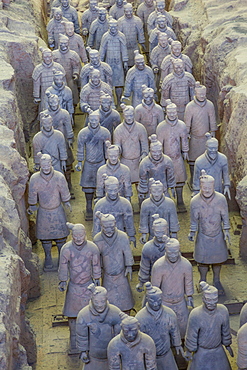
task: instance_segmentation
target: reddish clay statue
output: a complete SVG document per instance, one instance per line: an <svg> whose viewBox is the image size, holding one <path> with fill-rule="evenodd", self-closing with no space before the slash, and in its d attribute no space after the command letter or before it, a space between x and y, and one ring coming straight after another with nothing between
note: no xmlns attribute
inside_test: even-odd
<svg viewBox="0 0 247 370"><path fill-rule="evenodd" d="M59 34L65 34L65 27L62 21L66 21L66 18L63 17L61 8L52 8L53 17L49 22L47 26L48 38L48 43L50 48L57 49L58 47Z"/></svg>
<svg viewBox="0 0 247 370"><path fill-rule="evenodd" d="M114 4L110 9L109 11L109 15L113 17L113 18L117 20L121 17L124 16L124 1L122 0L116 0Z"/></svg>
<svg viewBox="0 0 247 370"><path fill-rule="evenodd" d="M72 6L70 4L70 0L60 0L61 4L61 8L63 13L63 17L64 17L69 21L74 23L74 28L76 33L79 34L80 32L80 28L78 19L78 15L76 9Z"/></svg>
<svg viewBox="0 0 247 370"><path fill-rule="evenodd" d="M98 17L91 23L89 30L88 42L88 46L95 49L99 50L101 42L102 37L108 30L109 25L107 17L107 10L103 7L102 6L97 8Z"/></svg>
<svg viewBox="0 0 247 370"><path fill-rule="evenodd" d="M101 228L101 232L95 235L93 240L98 247L101 255L101 259L103 275L103 280L102 285L107 289L109 302L115 305L123 311L129 313L134 305L134 301L128 277L132 281L132 267L134 262L128 236L122 231L117 229L115 217L110 214L104 214L99 211L94 215L100 219Z"/></svg>
<svg viewBox="0 0 247 370"><path fill-rule="evenodd" d="M88 35L91 24L97 17L98 16L97 5L97 0L89 0L89 9L85 10L82 14L81 21L82 30L82 34L83 36L87 36Z"/></svg>
<svg viewBox="0 0 247 370"><path fill-rule="evenodd" d="M238 370L246 370L247 368L247 350L246 352L247 344L247 339L246 341L247 335L247 323L245 323L239 330L237 336L238 353L237 358L237 362Z"/></svg>
<svg viewBox="0 0 247 370"><path fill-rule="evenodd" d="M107 290L103 287L91 284L87 287L92 293L92 295L88 305L79 311L76 322L76 341L78 350L80 353L80 358L84 364L84 370L108 370L109 368L107 357L107 347L110 340L118 334L121 330L120 326L121 320L119 315L121 311L117 307L112 304L109 304Z"/></svg>
<svg viewBox="0 0 247 370"><path fill-rule="evenodd" d="M220 276L221 264L228 259L228 251L226 241L227 239L230 244L230 236L229 232L230 226L228 212L228 207L226 199L221 193L214 191L215 181L213 177L206 174L203 169L200 179L200 193L192 198L190 207L191 219L190 232L188 236L190 241L194 241L195 234L197 233L195 244L194 259L199 265L200 281L206 281L207 272L210 264L212 264L213 274L213 283L221 295L225 293L220 281Z"/></svg>
<svg viewBox="0 0 247 370"><path fill-rule="evenodd" d="M28 213L31 214L38 209L36 221L36 235L37 239L40 239L45 253L44 271L52 271L54 266L53 265L51 253L52 241L55 240L59 253L66 240L69 233L66 223L66 216L62 204L71 209L69 201L70 199L70 194L66 180L63 174L53 169L50 155L40 153L40 171L31 176L29 185L28 204L29 204ZM37 203L40 205L37 207Z"/></svg>
<svg viewBox="0 0 247 370"><path fill-rule="evenodd" d="M178 322L181 338L184 338L189 314L187 304L193 307L193 298L192 296L194 292L193 283L193 275L192 266L190 262L180 254L180 245L177 239L170 239L166 245L166 254L155 262L152 269L151 276L152 285L156 286L162 290L162 303L166 306L170 307L176 314L178 319ZM188 300L184 299L186 295Z"/></svg>
<svg viewBox="0 0 247 370"><path fill-rule="evenodd" d="M176 36L173 30L169 27L167 27L167 20L165 15L161 14L160 13L157 17L156 22L157 24L155 28L150 32L149 39L149 50L150 54L151 52L158 44L158 34L160 33L164 33L168 36L167 37L173 39L171 40L176 40Z"/></svg>
<svg viewBox="0 0 247 370"><path fill-rule="evenodd" d="M121 324L121 333L111 340L108 346L107 354L109 365L109 370L157 370L156 359L156 351L153 339L148 335L140 331L140 325L137 319L123 314L123 318Z"/></svg>
<svg viewBox="0 0 247 370"><path fill-rule="evenodd" d="M64 24L65 28L65 32L67 36L69 39L69 48L74 51L78 54L81 60L84 64L89 62L88 61L88 60L84 44L82 37L76 33L75 34L74 28L74 24L75 23L66 21L61 23L63 23Z"/></svg>
<svg viewBox="0 0 247 370"><path fill-rule="evenodd" d="M173 310L163 305L162 304L162 292L159 288L152 286L150 282L145 283L146 289L147 305L137 313L136 318L140 324L140 330L148 335L153 339L156 346L156 352L157 370L178 370L171 348L171 346L175 347L177 354L181 353L182 356L186 356L185 355L181 345L181 339L178 327L177 318Z"/></svg>
<svg viewBox="0 0 247 370"><path fill-rule="evenodd" d="M188 322L188 328L187 326L185 345L187 349L187 355L188 359L192 360L188 367L189 370L217 370L221 369L228 370L232 369L223 347L223 344L232 357L234 356L230 345L232 343L230 330L229 315L227 308L221 304L217 304L218 300L218 292L216 288L202 281L200 285L203 292L203 304L191 311Z"/></svg>
<svg viewBox="0 0 247 370"><path fill-rule="evenodd" d="M131 199L132 193L131 176L129 168L125 165L121 163L119 159L120 155L120 151L118 145L113 145L108 141L106 142L107 150L107 160L105 165L103 165L98 169L97 174L96 197L98 199L102 198L105 194L104 183L104 174L107 174L109 176L114 176L118 179L119 183L119 195L124 197L130 201Z"/></svg>
<svg viewBox="0 0 247 370"><path fill-rule="evenodd" d="M142 123L146 129L148 136L156 133L156 130L157 126L160 122L164 120L164 115L163 110L159 105L155 103L154 96L154 91L152 88L148 88L146 85L142 85L142 90L143 98L142 103L136 106L135 111L135 117L136 121Z"/></svg>
<svg viewBox="0 0 247 370"><path fill-rule="evenodd" d="M113 139L114 144L119 146L121 154L121 162L129 167L131 174L131 183L137 183L139 179L139 163L148 153L148 142L146 129L144 127L141 123L135 121L134 116L134 108L131 106L126 106L125 104L121 104L121 108L123 109L124 121L116 128L114 132Z"/></svg>
<svg viewBox="0 0 247 370"><path fill-rule="evenodd" d="M107 128L111 134L111 137L113 137L113 132L116 127L121 123L121 117L118 111L112 108L113 101L113 97L111 95L101 92L100 97L100 106L98 110L96 111L99 113L100 123L101 126Z"/></svg>

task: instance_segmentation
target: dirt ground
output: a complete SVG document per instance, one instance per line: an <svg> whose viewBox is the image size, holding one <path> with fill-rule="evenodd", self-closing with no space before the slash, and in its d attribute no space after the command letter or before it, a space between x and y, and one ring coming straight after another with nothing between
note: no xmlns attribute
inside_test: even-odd
<svg viewBox="0 0 247 370"><path fill-rule="evenodd" d="M41 296L34 301L28 302L27 309L27 316L36 334L37 347L38 351L38 360L35 369L38 370L53 369L66 370L83 369L82 364L77 356L67 356L68 347L69 327L60 325L53 327L52 324L54 315L61 315L65 294L58 290L58 281L57 272L44 273L42 269L44 261L44 255L42 247L39 241L33 247L33 251L38 254L40 261L41 289ZM231 251L236 263L235 265L224 265L222 269L222 281L226 294L224 297L220 297L220 303L226 303L241 302L246 300L246 264L239 258L238 254L239 236L233 234L235 228L231 230ZM84 221L85 198L79 185L79 181L80 173L72 172L72 180L74 188L75 200L71 200L72 212L67 211L68 221L75 223L82 223L86 226L88 239L91 239L92 222ZM179 214L180 228L178 238L181 244L181 248L183 252L193 251L193 242L188 241L187 237L189 230L189 208L191 193L187 184L184 186L184 196L186 205L188 212L185 214ZM142 293L138 293L135 289L138 279L137 272L134 272L131 284L136 304L134 308L137 312L141 307ZM237 354L236 341L236 334L239 324L239 315L231 315L230 319L233 336L233 348L235 355ZM201 295L197 292L196 285L199 279L198 271L196 266L193 267L195 290L194 299L195 307L201 304ZM132 200L136 230L138 230L139 219L137 193L133 188L134 194ZM84 117L78 110L75 120L75 132L77 133L83 126ZM134 255L140 255L142 246L139 240L140 235L137 231L137 248L132 250ZM231 223L232 225L236 219L239 223L240 217L237 211L230 212ZM230 358L233 370L237 369L236 356L232 359ZM57 259L57 249L53 246L53 253L54 259ZM207 282L212 283L212 275L210 271ZM74 147L74 152L76 152L76 141Z"/></svg>

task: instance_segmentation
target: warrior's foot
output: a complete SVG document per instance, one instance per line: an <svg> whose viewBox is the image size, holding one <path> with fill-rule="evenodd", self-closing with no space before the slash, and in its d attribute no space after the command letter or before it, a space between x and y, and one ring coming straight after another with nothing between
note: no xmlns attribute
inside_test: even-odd
<svg viewBox="0 0 247 370"><path fill-rule="evenodd" d="M214 281L213 284L217 289L218 291L218 295L221 296L225 295L225 292L223 287L220 281Z"/></svg>
<svg viewBox="0 0 247 370"><path fill-rule="evenodd" d="M85 214L85 220L88 221L92 221L93 219L93 213L92 209L88 210L89 209L86 209Z"/></svg>
<svg viewBox="0 0 247 370"><path fill-rule="evenodd" d="M45 260L43 270L46 272L50 271L54 271L54 266L52 260L52 258L50 257L46 257Z"/></svg>
<svg viewBox="0 0 247 370"><path fill-rule="evenodd" d="M76 355L80 354L81 351L77 348L75 347L70 347L68 351L68 354L71 355Z"/></svg>
<svg viewBox="0 0 247 370"><path fill-rule="evenodd" d="M177 212L180 213L186 213L187 211L187 210L184 203L180 203L182 204L177 204Z"/></svg>

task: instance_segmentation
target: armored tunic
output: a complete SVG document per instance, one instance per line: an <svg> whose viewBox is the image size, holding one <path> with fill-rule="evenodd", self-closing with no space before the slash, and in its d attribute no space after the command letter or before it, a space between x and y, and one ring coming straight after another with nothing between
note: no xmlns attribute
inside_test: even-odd
<svg viewBox="0 0 247 370"><path fill-rule="evenodd" d="M92 231L93 236L102 230L101 229L100 224L100 220L95 215L98 210L102 212L111 214L115 217L116 221L116 227L120 230L125 231L129 237L135 235L135 230L133 218L133 212L131 204L128 200L120 196L114 201L110 200L106 195L105 197L100 199L96 204L94 208L93 225L93 233Z"/></svg>
<svg viewBox="0 0 247 370"><path fill-rule="evenodd" d="M190 136L189 145L189 161L194 162L199 156L203 154L206 148L206 143L207 139L205 136L206 132L214 132L218 130L217 126L215 113L215 109L213 103L207 99L200 103L195 96L192 101L188 103L185 109L184 117L184 121L187 128L187 132Z"/></svg>
<svg viewBox="0 0 247 370"><path fill-rule="evenodd" d="M100 99L101 91L112 96L112 90L110 86L106 83L102 81L100 82L98 86L93 85L90 81L86 85L82 87L80 94L80 106L82 111L86 113L88 106L94 111L98 109L100 106Z"/></svg>
<svg viewBox="0 0 247 370"><path fill-rule="evenodd" d="M175 204L173 200L167 197L163 196L161 200L157 202L153 199L152 195L150 195L150 198L146 199L142 202L140 213L140 219L139 232L143 234L149 234L149 239L155 236L154 235L152 227L153 223L152 215L157 214L162 218L166 220L168 224L168 236L172 233L177 233L179 230L179 224L177 216L176 208Z"/></svg>
<svg viewBox="0 0 247 370"><path fill-rule="evenodd" d="M79 311L77 318L76 325L77 347L80 352L84 352L88 351L90 359L89 363L84 365L84 370L108 370L109 368L107 357L107 346L111 339L119 333L121 329L120 325L121 321L119 314L121 311L114 305L107 303L106 309L101 313L97 312L93 306L91 300L90 300L88 305Z"/></svg>
<svg viewBox="0 0 247 370"><path fill-rule="evenodd" d="M187 153L189 149L186 125L182 120L177 120L171 121L167 118L157 126L157 136L158 140L162 143L164 155L165 154L170 157L173 163L176 182L176 184L183 183L186 181L187 177L186 171L183 158L181 153Z"/></svg>
<svg viewBox="0 0 247 370"><path fill-rule="evenodd" d="M131 67L134 65L134 50L139 50L139 48L138 43L142 45L145 41L145 40L142 21L141 22L140 18L134 15L131 19L127 19L124 14L124 16L120 17L118 21L118 27L119 31L123 33L125 35L127 44L128 58L128 66Z"/></svg>
<svg viewBox="0 0 247 370"><path fill-rule="evenodd" d="M91 292L86 288L92 283L92 279L101 279L100 255L97 247L92 241L86 241L80 246L75 245L73 241L69 241L61 248L60 256L58 274L59 281L66 281L69 279L63 311L63 314L69 317L77 317L78 313L83 307L87 306L91 297Z"/></svg>
<svg viewBox="0 0 247 370"><path fill-rule="evenodd" d="M167 35L169 39L170 38L174 40L178 39L177 38L173 30L169 27L162 28L162 29L157 26L156 27L156 28L151 31L149 37L149 50L150 54L151 52L158 44L158 36L159 32L168 34Z"/></svg>
<svg viewBox="0 0 247 370"><path fill-rule="evenodd" d="M109 25L107 18L104 22L101 22L97 17L92 23L89 29L88 46L90 46L92 48L99 50L100 48L101 40L104 33L108 31Z"/></svg>
<svg viewBox="0 0 247 370"><path fill-rule="evenodd" d="M40 111L43 111L45 108L45 93L47 89L48 88L52 85L53 81L53 70L55 70L62 71L65 75L65 71L62 65L53 61L53 62L48 65L44 64L43 62L35 67L32 74L33 82L33 97L35 98L39 98L41 99L40 106Z"/></svg>
<svg viewBox="0 0 247 370"><path fill-rule="evenodd" d="M106 112L101 109L101 107L98 107L100 108L96 111L99 113L100 123L101 126L107 128L111 134L111 137L113 137L113 132L116 127L121 123L121 117L118 111L114 109L110 108L110 110Z"/></svg>
<svg viewBox="0 0 247 370"><path fill-rule="evenodd" d="M151 281L152 285L159 287L162 291L162 301L164 305L170 307L176 313L180 332L181 338L184 338L189 314L187 303L185 299L185 295L192 296L194 292L193 283L193 275L192 266L190 262L185 258L180 255L178 259L175 263L171 263L165 255L156 261L153 266L151 274Z"/></svg>
<svg viewBox="0 0 247 370"><path fill-rule="evenodd" d="M110 9L109 11L109 15L113 17L113 18L117 20L121 17L124 16L124 6L119 6L115 3Z"/></svg>
<svg viewBox="0 0 247 370"><path fill-rule="evenodd" d="M39 207L37 212L36 225L36 238L42 240L53 240L65 238L68 236L69 232L65 222L67 222L65 213L61 202L68 202L70 199L70 194L66 180L63 174L52 169L49 175L45 175L41 171L33 174L30 179L29 185L28 202L29 205L35 205L39 202Z"/></svg>
<svg viewBox="0 0 247 370"><path fill-rule="evenodd" d="M154 341L156 348L156 352L157 370L178 370L173 354L171 350L171 345L175 347L181 346L181 339L178 327L177 319L176 315L173 310L169 308L162 305L160 309L157 311L152 310L147 302L145 307L140 310L135 316L140 324L140 330L145 333L149 335Z"/></svg>
<svg viewBox="0 0 247 370"><path fill-rule="evenodd" d="M53 82L51 86L45 91L49 92L48 91L52 94L54 94L58 96L60 105L61 108L67 110L71 116L74 112L73 97L72 92L70 88L64 84L60 87L56 86L54 82ZM48 108L48 100L46 96L45 107Z"/></svg>
<svg viewBox="0 0 247 370"><path fill-rule="evenodd" d="M105 82L109 85L112 86L112 70L110 66L107 63L100 61L98 65L97 66L93 65L90 63L87 64L82 67L80 77L81 82L81 86L84 87L89 81L90 68L91 66L100 71L100 77L101 81Z"/></svg>
<svg viewBox="0 0 247 370"><path fill-rule="evenodd" d="M131 174L131 182L133 183L138 182L139 178L139 164L141 156L148 153L148 141L147 134L146 130L143 125L138 122L134 121L134 124L128 125L124 120L115 130L113 136L113 140L114 144L119 146L121 153L121 162L129 167Z"/></svg>
<svg viewBox="0 0 247 370"><path fill-rule="evenodd" d="M161 67L161 82L162 82L164 78L168 75L173 72L173 65L172 61L177 59L181 59L184 63L184 67L186 72L192 73L192 68L193 66L190 58L186 55L181 53L178 57L171 53L171 54L165 57L162 62Z"/></svg>
<svg viewBox="0 0 247 370"><path fill-rule="evenodd" d="M136 106L135 111L135 120L143 124L146 129L147 133L148 137L149 136L156 133L156 129L159 123L164 120L164 115L163 110L159 105L154 102L150 105L145 104L144 100L142 100L142 103Z"/></svg>
<svg viewBox="0 0 247 370"><path fill-rule="evenodd" d="M161 13L157 11L158 10L154 10L148 17L147 22L147 28L148 34L150 34L152 30L156 28L157 24L157 20L158 14L159 14ZM168 27L172 28L173 23L173 19L171 15L166 11L164 9L161 14L165 15L166 16L167 24Z"/></svg>
<svg viewBox="0 0 247 370"><path fill-rule="evenodd" d="M98 15L98 11L97 10L93 11L90 9L86 9L82 14L81 21L82 31L86 29L87 29L88 32L93 21L97 19Z"/></svg>
<svg viewBox="0 0 247 370"><path fill-rule="evenodd" d="M119 195L124 197L129 198L132 196L132 189L130 169L125 165L119 162L115 165L110 164L108 159L105 164L100 167L97 172L96 198L101 198L105 196L105 192L104 185L103 175L106 174L109 176L113 176L117 178L119 182Z"/></svg>
<svg viewBox="0 0 247 370"><path fill-rule="evenodd" d="M62 17L62 19L58 21L54 18L51 19L48 23L47 27L46 27L48 34L48 41L49 45L53 47L54 49L58 49L59 34L66 34L65 27L61 22L66 22L67 20L66 18Z"/></svg>
<svg viewBox="0 0 247 370"><path fill-rule="evenodd" d="M146 49L148 46L148 38L147 23L149 15L155 10L155 4L154 2L152 6L147 6L147 4L143 1L138 7L136 13L138 17L142 20L144 28L144 32L146 43Z"/></svg>
<svg viewBox="0 0 247 370"><path fill-rule="evenodd" d="M199 178L201 174L201 170L204 169L208 175L214 176L215 182L214 187L217 192L223 193L223 186L230 186L230 182L228 170L228 166L227 157L222 153L218 152L216 157L213 161L209 156L205 150L205 153L198 157L195 162L193 182L193 191L197 193L200 189L200 180Z"/></svg>
<svg viewBox="0 0 247 370"><path fill-rule="evenodd" d="M54 61L55 61L61 64L64 68L66 74L66 78L68 86L69 86L72 91L73 97L73 102L76 106L79 100L78 93L78 89L77 82L73 79L73 75L75 74L80 75L81 67L80 59L78 55L75 51L71 50L68 49L66 52L62 52L58 50L53 51L53 55Z"/></svg>
<svg viewBox="0 0 247 370"><path fill-rule="evenodd" d="M237 336L238 349L237 362L238 370L246 369L247 367L247 351L246 347L247 329L247 324L245 323L239 330Z"/></svg>
<svg viewBox="0 0 247 370"><path fill-rule="evenodd" d="M134 301L129 281L125 273L126 266L132 266L134 262L129 242L128 237L124 232L116 229L114 235L110 238L105 236L103 232L96 234L93 240L98 247L100 252L103 272L103 281L102 285L107 289L107 295L109 302L115 305L123 311L126 311L132 309L134 305Z"/></svg>
<svg viewBox="0 0 247 370"><path fill-rule="evenodd" d="M72 50L76 52L79 56L81 60L83 63L87 63L88 61L88 60L84 44L83 40L81 36L75 33L71 36L67 36L69 37L69 44L70 50Z"/></svg>
<svg viewBox="0 0 247 370"><path fill-rule="evenodd" d="M105 141L110 139L110 133L106 128L98 126L96 129L92 129L90 125L80 130L77 140L78 140L77 149L77 161L84 161L81 177L80 184L85 192L87 188L92 190L88 192L93 192L96 187L96 176L98 168L105 164Z"/></svg>
<svg viewBox="0 0 247 370"><path fill-rule="evenodd" d="M139 166L139 176L140 180L138 186L138 192L143 194L147 194L149 190L149 186L148 184L150 178L154 178L155 181L160 180L164 187L164 194L168 195L168 188L172 188L175 187L176 183L174 170L174 166L172 160L166 155L162 154L161 159L157 161L153 159L149 152L149 155L142 159Z"/></svg>
<svg viewBox="0 0 247 370"><path fill-rule="evenodd" d="M80 32L80 28L79 24L77 11L74 7L69 5L67 8L61 7L63 15L67 20L73 23L74 23L74 29L77 34L81 33Z"/></svg>
<svg viewBox="0 0 247 370"><path fill-rule="evenodd" d="M117 35L112 36L108 30L102 37L100 48L99 51L101 60L106 62L107 64L111 66L113 74L112 77L112 86L124 86L124 75L123 62L128 62L128 54L126 44L126 39L124 34L118 31Z"/></svg>
<svg viewBox="0 0 247 370"><path fill-rule="evenodd" d="M191 221L190 229L195 232L198 231L196 236L194 256L196 262L206 264L218 264L227 260L228 256L228 252L226 242L224 238L223 230L229 230L230 228L227 202L225 196L217 192L215 192L210 198L206 198L200 193L192 198L190 207Z"/></svg>
<svg viewBox="0 0 247 370"><path fill-rule="evenodd" d="M156 353L155 345L152 338L145 333L139 332L137 338L132 342L128 342L121 331L119 335L112 339L108 345L107 354L109 365L109 370L157 370L156 359L155 353Z"/></svg>
<svg viewBox="0 0 247 370"><path fill-rule="evenodd" d="M217 304L217 308L213 311L209 311L202 305L193 309L190 314L187 328L185 346L190 352L194 352L193 358L187 369L194 370L231 370L231 367L222 345L226 346L230 346L232 341L231 338L229 318L229 314L227 308L221 304Z"/></svg>
<svg viewBox="0 0 247 370"><path fill-rule="evenodd" d="M139 104L142 102L142 85L144 84L148 87L153 88L156 93L156 88L154 76L152 69L148 66L146 64L144 70L137 70L139 69L135 66L134 66L128 70L126 77L124 91L124 96L129 98L132 94L132 105L134 108Z"/></svg>
<svg viewBox="0 0 247 370"><path fill-rule="evenodd" d="M63 170L61 166L61 161L67 161L67 155L66 144L64 136L61 132L53 129L49 132L44 131L43 129L34 136L33 141L33 149L34 163L39 165L40 160L37 154L39 151L43 154L48 154L51 156L52 164L53 168L63 174Z"/></svg>
<svg viewBox="0 0 247 370"><path fill-rule="evenodd" d="M161 69L161 65L163 60L166 56L170 54L171 50L171 49L170 45L168 45L164 48L159 44L156 46L155 46L151 52L150 57L150 61L152 68L153 69L157 67L157 68Z"/></svg>

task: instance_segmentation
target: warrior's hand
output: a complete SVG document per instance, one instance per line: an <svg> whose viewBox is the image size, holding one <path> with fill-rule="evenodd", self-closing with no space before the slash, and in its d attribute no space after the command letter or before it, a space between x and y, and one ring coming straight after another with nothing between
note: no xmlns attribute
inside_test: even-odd
<svg viewBox="0 0 247 370"><path fill-rule="evenodd" d="M90 358L88 353L86 351L82 351L79 357L79 359L84 363L88 363L90 362Z"/></svg>
<svg viewBox="0 0 247 370"><path fill-rule="evenodd" d="M194 231L190 231L189 235L188 233L188 238L190 241L194 241L195 232Z"/></svg>
<svg viewBox="0 0 247 370"><path fill-rule="evenodd" d="M94 282L96 286L100 286L100 279L94 279Z"/></svg>
<svg viewBox="0 0 247 370"><path fill-rule="evenodd" d="M34 164L34 171L39 171L40 169L40 165L38 164Z"/></svg>
<svg viewBox="0 0 247 370"><path fill-rule="evenodd" d="M147 240L147 234L143 233L142 234L142 235L140 239L141 244L145 244Z"/></svg>
<svg viewBox="0 0 247 370"><path fill-rule="evenodd" d="M34 98L34 102L35 104L39 104L41 101L41 99L39 98Z"/></svg>
<svg viewBox="0 0 247 370"><path fill-rule="evenodd" d="M37 205L31 205L27 208L27 212L30 216L31 215L38 209Z"/></svg>
<svg viewBox="0 0 247 370"><path fill-rule="evenodd" d="M224 240L227 241L228 239L228 243L231 244L231 242L229 230L224 230Z"/></svg>
<svg viewBox="0 0 247 370"><path fill-rule="evenodd" d="M226 186L224 186L224 191L223 192L225 196L228 195L228 199L231 200L230 190L228 185Z"/></svg>
<svg viewBox="0 0 247 370"><path fill-rule="evenodd" d="M62 160L61 162L61 166L63 171L66 172L66 160Z"/></svg>
<svg viewBox="0 0 247 370"><path fill-rule="evenodd" d="M88 32L87 28L83 28L82 30L82 34L83 36L87 36Z"/></svg>
<svg viewBox="0 0 247 370"><path fill-rule="evenodd" d="M130 236L129 239L130 244L132 241L134 248L136 248L136 240L135 236Z"/></svg>
<svg viewBox="0 0 247 370"><path fill-rule="evenodd" d="M181 354L183 358L187 359L186 358L186 354L183 349L182 346L176 346L175 349L176 349L176 353L177 355Z"/></svg>
<svg viewBox="0 0 247 370"><path fill-rule="evenodd" d="M123 62L123 67L125 72L127 73L128 69L128 62L124 61L126 62Z"/></svg>
<svg viewBox="0 0 247 370"><path fill-rule="evenodd" d="M127 266L125 270L125 275L126 277L129 273L129 278L131 282L132 280L132 266Z"/></svg>
<svg viewBox="0 0 247 370"><path fill-rule="evenodd" d="M143 284L144 283L140 282L136 285L136 290L139 292L143 292L144 291Z"/></svg>
<svg viewBox="0 0 247 370"><path fill-rule="evenodd" d="M153 73L156 74L160 73L159 72L159 68L158 67L154 67L153 69Z"/></svg>
<svg viewBox="0 0 247 370"><path fill-rule="evenodd" d="M71 139L68 139L68 143L70 148L73 149L73 138L69 138Z"/></svg>
<svg viewBox="0 0 247 370"><path fill-rule="evenodd" d="M72 208L70 202L64 202L65 207L69 209L70 211L71 212L72 212Z"/></svg>
<svg viewBox="0 0 247 370"><path fill-rule="evenodd" d="M191 352L187 350L184 357L187 361L191 361L192 359L192 353Z"/></svg>
<svg viewBox="0 0 247 370"><path fill-rule="evenodd" d="M188 298L187 305L193 308L194 308L194 306L193 297L191 296L186 297Z"/></svg>
<svg viewBox="0 0 247 370"><path fill-rule="evenodd" d="M75 166L75 170L79 172L80 171L82 170L82 162L78 162Z"/></svg>
<svg viewBox="0 0 247 370"><path fill-rule="evenodd" d="M189 160L188 153L189 152L183 152L183 159L188 161Z"/></svg>
<svg viewBox="0 0 247 370"><path fill-rule="evenodd" d="M226 349L229 353L231 357L234 357L234 354L232 349L231 346L225 346Z"/></svg>
<svg viewBox="0 0 247 370"><path fill-rule="evenodd" d="M173 188L175 187L171 188L172 196L174 199L176 197L175 192L175 188Z"/></svg>
<svg viewBox="0 0 247 370"><path fill-rule="evenodd" d="M62 292L66 290L67 282L65 281L60 281L58 287L58 289Z"/></svg>
<svg viewBox="0 0 247 370"><path fill-rule="evenodd" d="M76 81L80 78L79 77L78 73L74 73L72 76L74 81Z"/></svg>

